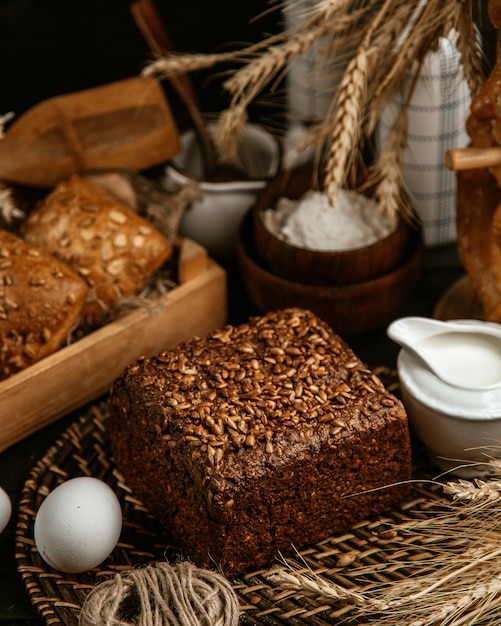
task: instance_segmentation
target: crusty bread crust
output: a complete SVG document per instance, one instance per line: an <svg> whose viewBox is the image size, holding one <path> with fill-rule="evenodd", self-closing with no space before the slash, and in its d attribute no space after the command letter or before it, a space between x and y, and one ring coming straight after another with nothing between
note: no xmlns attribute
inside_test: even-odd
<svg viewBox="0 0 501 626"><path fill-rule="evenodd" d="M46 250L66 263L88 283L90 290L82 312L84 327L95 328L101 324L105 316L115 303L138 292L147 278L155 273L172 254L172 247L168 240L148 222L97 184L83 177L75 175L60 183L35 207L21 227L21 234L28 241Z"/></svg>
<svg viewBox="0 0 501 626"><path fill-rule="evenodd" d="M369 371L348 346L330 327L309 311L290 309L253 318L249 323L216 331L206 338L190 340L169 351L131 365L113 385L110 402L112 447L115 459L135 493L159 519L170 536L195 563L230 573L241 572L267 564L280 552L287 553L342 529L401 500L408 487L394 484L410 479L411 457L407 417L401 402L384 388L382 382Z"/></svg>
<svg viewBox="0 0 501 626"><path fill-rule="evenodd" d="M18 236L4 230L0 230L0 379L3 379L29 366L54 352L62 346L71 330L76 324L89 289L85 281L58 259L26 242Z"/></svg>

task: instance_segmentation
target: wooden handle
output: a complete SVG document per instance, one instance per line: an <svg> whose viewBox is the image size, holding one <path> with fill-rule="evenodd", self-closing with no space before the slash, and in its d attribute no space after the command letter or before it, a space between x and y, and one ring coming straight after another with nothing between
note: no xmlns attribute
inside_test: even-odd
<svg viewBox="0 0 501 626"><path fill-rule="evenodd" d="M134 0L129 7L137 26L154 54L163 55L174 52L173 43L157 11L153 0ZM178 96L185 106L191 118L200 143L200 147L207 167L212 166L215 160L214 152L211 139L206 128L192 82L186 73L169 77L169 79Z"/></svg>
<svg viewBox="0 0 501 626"><path fill-rule="evenodd" d="M174 51L174 47L171 39L156 10L153 0L136 0L131 3L130 9L137 26L148 44L152 52L158 55L165 55ZM198 101L193 87L188 77L184 74L180 74L170 79L179 96L183 101L191 114L195 111L195 117L199 115Z"/></svg>
<svg viewBox="0 0 501 626"><path fill-rule="evenodd" d="M501 165L501 146L493 146L495 147L477 148L457 148L448 150L445 155L445 162L448 169L454 171L477 169Z"/></svg>

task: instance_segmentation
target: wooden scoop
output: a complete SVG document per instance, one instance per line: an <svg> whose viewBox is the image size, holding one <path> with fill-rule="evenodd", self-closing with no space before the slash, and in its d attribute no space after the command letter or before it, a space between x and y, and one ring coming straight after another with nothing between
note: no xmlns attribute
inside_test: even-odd
<svg viewBox="0 0 501 626"><path fill-rule="evenodd" d="M171 112L160 84L152 77L134 77L106 85L45 100L29 110L14 123L0 141L0 178L11 183L40 187L53 187L56 183L72 174L88 169L109 167L124 168L138 171L166 161L180 150L179 134Z"/></svg>
<svg viewBox="0 0 501 626"><path fill-rule="evenodd" d="M197 137L204 165L204 179L211 182L219 182L237 180L248 180L249 176L237 163L227 163L220 160L210 132L205 125L193 85L187 74L183 73L169 77L170 81L180 99L184 104L191 118ZM161 56L174 52L174 47L170 36L157 11L153 0L133 0L130 7L132 15L140 31L154 54Z"/></svg>

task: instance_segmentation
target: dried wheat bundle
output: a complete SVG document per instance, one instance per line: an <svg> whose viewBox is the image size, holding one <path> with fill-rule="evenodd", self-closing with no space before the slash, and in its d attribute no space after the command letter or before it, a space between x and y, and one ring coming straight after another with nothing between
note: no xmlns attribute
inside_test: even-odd
<svg viewBox="0 0 501 626"><path fill-rule="evenodd" d="M0 219L8 224L12 223L14 219L20 219L24 217L24 213L19 209L14 200L12 190L8 187L6 183L2 182L0 184ZM5 135L5 127L14 117L14 112L9 112L0 116L0 141Z"/></svg>
<svg viewBox="0 0 501 626"><path fill-rule="evenodd" d="M463 72L474 94L484 79L482 72L482 51L475 28L473 0L319 0L306 10L302 1L282 7L284 11L297 11L300 18L299 25L240 50L220 54L202 55L169 55L158 59L144 68L146 73L168 78L181 73L210 68L230 60L243 65L230 73L224 85L230 96L229 108L220 115L217 134L218 147L228 161L235 154L238 137L245 124L249 104L267 88L273 92L274 84L281 79L299 57L321 41L320 54L325 55L325 65L333 74L343 74L332 89L329 114L311 129L303 147L312 148L324 156L329 199L334 203L339 189L345 184L359 158L364 139L371 136L381 113L393 94L405 84L410 85L403 101L408 103L415 81L406 79L417 74L427 53L437 47L440 38L455 29ZM386 213L396 215L402 208L403 176L401 172L401 153L405 146L403 117L399 116L391 140L396 154L390 159L389 149L384 153L372 172L378 186L377 196Z"/></svg>
<svg viewBox="0 0 501 626"><path fill-rule="evenodd" d="M0 223L3 221L6 225L11 225L15 220L19 220L25 218L25 213L18 205L18 204L14 198L13 190L4 181L0 181Z"/></svg>
<svg viewBox="0 0 501 626"><path fill-rule="evenodd" d="M14 113L12 112L8 112L8 113L1 115L0 116L0 139L4 137L5 131L5 127L8 123L10 121L14 118Z"/></svg>
<svg viewBox="0 0 501 626"><path fill-rule="evenodd" d="M347 605L351 607L349 618L362 619L364 624L416 626L485 626L498 623L501 610L501 463L494 458L486 464L490 467L489 478L469 481L461 479L441 484L445 501L434 509L428 509L424 519L412 520L398 530L402 547L401 553L408 555L405 559L388 551L386 563L389 572L396 569L407 572L409 576L383 583L367 584L368 569L364 566L361 578L362 590L345 588L311 571L305 563L300 561L286 561L269 575L271 580L281 591L290 590L321 605ZM354 568L344 576L357 582L357 569ZM378 566L378 573L383 575L385 570ZM394 551L397 544L391 544Z"/></svg>

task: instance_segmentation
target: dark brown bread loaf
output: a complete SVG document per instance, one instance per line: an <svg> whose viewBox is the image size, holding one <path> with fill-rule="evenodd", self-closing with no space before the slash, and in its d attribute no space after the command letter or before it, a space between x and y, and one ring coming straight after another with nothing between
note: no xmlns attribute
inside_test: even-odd
<svg viewBox="0 0 501 626"><path fill-rule="evenodd" d="M190 559L199 565L221 569L225 574L238 573L270 563L279 551L287 553L342 529L401 500L407 488L393 484L410 478L411 459L407 417L401 402L388 392L339 336L312 313L299 309L290 309L251 319L249 323L216 331L206 338L190 340L169 351L131 365L113 385L110 401L113 455L131 487Z"/></svg>
<svg viewBox="0 0 501 626"><path fill-rule="evenodd" d="M4 379L53 353L63 345L69 333L76 324L89 289L87 283L63 263L49 254L35 247L13 234L4 230L0 230L0 379Z"/></svg>

